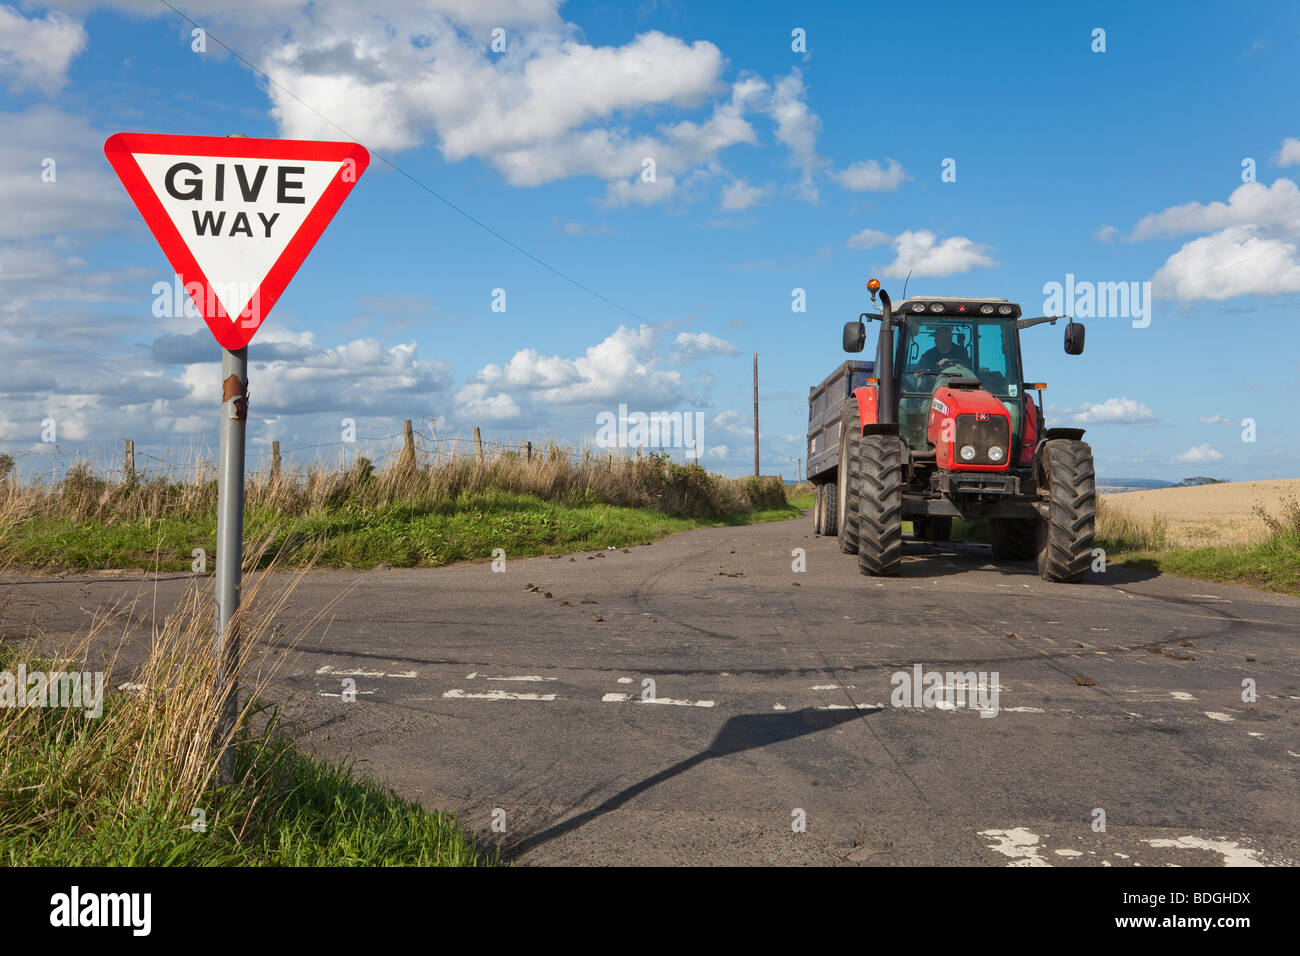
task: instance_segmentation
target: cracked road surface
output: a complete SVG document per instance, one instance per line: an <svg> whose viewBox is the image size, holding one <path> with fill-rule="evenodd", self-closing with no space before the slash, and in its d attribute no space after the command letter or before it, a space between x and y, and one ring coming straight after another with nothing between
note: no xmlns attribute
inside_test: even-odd
<svg viewBox="0 0 1300 956"><path fill-rule="evenodd" d="M486 563L438 569L312 572L297 586L281 619L288 634L333 600L327 625L310 628L276 681L305 745L326 756L348 756L407 796L459 814L467 827L521 864L939 864L1045 866L1286 865L1300 859L1300 600L1251 590L1114 568L1074 586L1042 582L1029 564L992 564L986 546L908 543L900 577L871 580L804 520L689 532L627 551L509 560L503 574ZM35 627L52 636L78 632L100 606L138 597L127 659L147 641L152 607L167 608L194 578L130 574L7 580L7 632ZM960 696L929 707L893 707L896 673L911 681L916 664L926 672L996 674L997 708ZM792 571L794 548L806 549L806 572ZM355 681L356 702L345 701L345 680ZM1254 682L1255 701L1242 699L1246 680Z"/></svg>

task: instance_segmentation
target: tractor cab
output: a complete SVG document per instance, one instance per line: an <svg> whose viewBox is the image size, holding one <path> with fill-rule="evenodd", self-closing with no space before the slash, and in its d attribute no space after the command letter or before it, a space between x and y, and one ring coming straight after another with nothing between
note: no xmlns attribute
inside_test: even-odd
<svg viewBox="0 0 1300 956"><path fill-rule="evenodd" d="M1019 306L1004 299L936 299L927 297L906 299L893 310L896 329L895 388L898 404L899 433L914 453L929 457L936 451L927 434L935 393L956 381L960 386L980 388L1002 402L1010 417L1010 437L1013 443L1020 437L1025 407L1017 322L1021 314Z"/></svg>

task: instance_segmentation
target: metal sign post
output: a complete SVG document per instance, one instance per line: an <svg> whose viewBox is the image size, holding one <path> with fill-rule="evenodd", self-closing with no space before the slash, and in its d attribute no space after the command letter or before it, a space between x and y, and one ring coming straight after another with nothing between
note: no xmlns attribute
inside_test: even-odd
<svg viewBox="0 0 1300 956"><path fill-rule="evenodd" d="M369 152L355 143L129 133L116 133L105 142L105 154L174 269L177 286L185 289L223 351L215 597L216 692L221 695L216 739L222 746L217 773L219 784L232 783L234 764L233 734L239 714L236 671L240 655L238 615L241 588L247 386L247 345L368 164Z"/></svg>
<svg viewBox="0 0 1300 956"><path fill-rule="evenodd" d="M219 764L218 785L232 783L234 767L233 733L238 716L238 690L236 675L239 653L239 632L233 621L240 606L245 465L245 443L247 412L247 346L237 350L222 349L222 394L218 483L217 547L215 574L216 627L216 688L225 695L220 704L220 716L215 738L223 748Z"/></svg>

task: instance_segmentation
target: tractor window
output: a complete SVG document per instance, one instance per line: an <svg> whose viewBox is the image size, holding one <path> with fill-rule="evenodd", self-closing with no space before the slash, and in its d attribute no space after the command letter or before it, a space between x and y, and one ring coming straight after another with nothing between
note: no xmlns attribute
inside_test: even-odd
<svg viewBox="0 0 1300 956"><path fill-rule="evenodd" d="M995 395L1002 397L1013 396L1018 389L1015 370L1015 358L1012 344L1007 334L1008 324L1003 322L980 323L977 339L977 362L974 370L983 387Z"/></svg>

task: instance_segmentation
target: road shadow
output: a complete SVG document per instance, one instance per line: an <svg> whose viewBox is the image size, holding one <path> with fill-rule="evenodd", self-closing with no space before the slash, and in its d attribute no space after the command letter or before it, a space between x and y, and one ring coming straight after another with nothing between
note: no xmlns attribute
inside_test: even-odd
<svg viewBox="0 0 1300 956"><path fill-rule="evenodd" d="M964 574L974 570L986 570L1010 577L1038 577L1036 563L1033 559L1026 561L994 560L990 545L975 542L959 541L930 542L905 537L903 549L904 560L899 573L899 578L932 578ZM1111 585L1130 584L1159 577L1160 573L1154 560L1129 559L1123 564L1108 564L1104 573L1090 571L1079 584Z"/></svg>
<svg viewBox="0 0 1300 956"><path fill-rule="evenodd" d="M509 857L518 857L550 841L569 833L606 814L618 809L634 798L658 785L708 760L727 756L794 739L864 717L877 711L873 709L821 710L807 708L795 711L741 715L727 719L708 748L628 787L609 798L599 805L512 844L503 845L503 854Z"/></svg>

